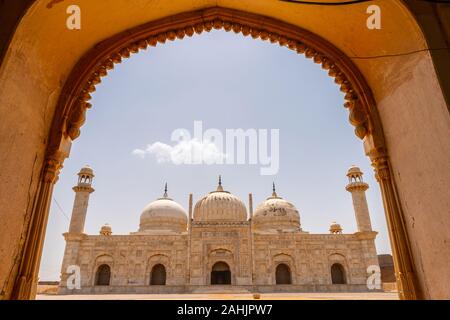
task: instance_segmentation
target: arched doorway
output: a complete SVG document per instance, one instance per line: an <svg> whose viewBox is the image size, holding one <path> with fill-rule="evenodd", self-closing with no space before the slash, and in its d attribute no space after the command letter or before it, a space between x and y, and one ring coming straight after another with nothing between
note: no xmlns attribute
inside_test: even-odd
<svg viewBox="0 0 450 320"><path fill-rule="evenodd" d="M57 178L52 174L57 172L62 165L63 160L56 157L62 153L55 152L57 153L46 155L45 165L42 165L43 177L45 177L36 192L34 192L34 202L38 204L32 208L33 212L32 214L27 212L27 215L32 216L33 218L29 225L30 225L30 230L24 230L28 235L23 249L21 249L24 263L18 259L15 259L20 262L22 266L20 267L19 271L13 273L11 272L13 278L15 290L11 297L26 297L30 295L30 287L28 284L25 288L19 283L23 277L34 277L35 273L36 263L35 261L40 261L34 256L39 256L41 250L33 250L33 243L37 242L42 244L43 238L40 234L45 226L45 224L40 221L46 221L46 209L45 201L49 201L47 195L51 194L51 189L53 181ZM388 218L390 221L391 229L396 231L392 238L395 246L394 255L398 257L396 260L397 268L404 276L400 281L404 281L402 287L405 287L405 291L404 295L407 297L412 298L416 297L415 272L411 258L409 255L409 247L407 235L403 220L405 220L401 211L400 202L396 193L396 187L391 174L390 164L386 155L383 154L379 156L374 154L373 150L379 150L376 148L372 148L370 153L376 166L376 170L380 172L380 184L382 184L382 192L386 199L387 212ZM83 113L79 113L80 117L73 116L71 120L72 124L68 126L72 132L76 132L76 125L72 125L78 122L82 123L84 121L84 117ZM293 15L286 19L282 16L278 17L279 20L284 21L304 21L302 20L314 21L314 19L295 19L291 10L287 11L283 11ZM173 32L172 29L178 31L175 27L171 28L167 27L164 31L167 35L168 39L172 40L173 36ZM103 66L95 73L102 75L106 73L105 69L109 69L110 68L109 64L110 60L108 60L105 68ZM234 29L240 26L227 20L224 27L228 29L232 28ZM422 241L416 241L418 248L414 247L414 252L418 252L421 247L426 247L425 244L422 245ZM313 57L315 61L320 61L322 56L315 55L308 51L308 56ZM252 24L255 28L259 25L265 25L265 23L259 22L262 20L258 20ZM131 49L131 53L137 51L140 47L136 43ZM330 39L339 47L338 39L330 35ZM81 67L76 69L78 73L83 74L86 68ZM85 61L92 62L92 68L97 65L93 59L86 59ZM271 34L268 35L267 35L266 29L261 38L267 39ZM371 70L380 70L384 73L384 68L373 68L372 66ZM401 163L402 158L397 156L395 162ZM129 55L129 51L124 49L123 56ZM433 269L432 263L428 263L428 269L434 270ZM391 124L387 123L389 125L396 126L396 121L392 121ZM435 277L440 273L436 271L436 276L434 276L434 272L428 272ZM252 11L257 11L252 9L249 4L247 10ZM63 96L74 97L74 95L67 94L63 94ZM10 291L13 289L7 289L7 296L10 296ZM378 128L371 128L371 131L377 132ZM89 82L94 83L98 82L97 78ZM89 90L84 90L84 93L87 97ZM223 24L220 19L214 26L218 24ZM281 12L281 10L271 10L274 12ZM208 23L207 27L210 27L210 22L208 19L207 23ZM160 41L164 41L167 39L162 37ZM420 167L421 162L417 162L417 166ZM377 94L382 97L384 92ZM388 88L390 87L383 83L384 87ZM395 100L393 100L391 103L395 106ZM394 41L399 38L391 37ZM336 79L341 83L343 79ZM248 26L247 24L245 31L247 33ZM116 59L118 57L113 55L112 58ZM125 12L122 10L117 10L117 12ZM428 259L425 261L433 261L433 259ZM405 33L410 30L405 28ZM395 134L391 134L391 137L395 137ZM437 267L442 267L443 263L442 263ZM342 60L338 60L339 64L343 61ZM41 101L41 99L34 99L37 101ZM64 148L68 145L62 144ZM431 197L428 201L432 203ZM405 95L398 95L404 98ZM413 198L410 192L409 197ZM158 11L159 16L163 15L159 12ZM377 61L382 59L372 59ZM424 99L414 99L418 101ZM383 109L388 109L385 105ZM396 144L391 142L391 146ZM404 150L404 148L398 148L400 150ZM434 209L434 213L439 210ZM391 151L395 150L396 148L392 148ZM428 229L432 230L431 225ZM179 12L183 12L183 10L178 10ZM36 19L36 15L32 16ZM377 77L373 77L374 79L378 79ZM408 156L408 152L404 153ZM406 190L406 186L402 187ZM34 239L39 239L36 241L32 240ZM361 91L357 90L358 94ZM372 141L369 141L369 146ZM403 198L405 193L408 194L405 190ZM419 207L417 212L420 212ZM320 23L323 21L319 19ZM197 25L195 29L198 30ZM341 38L346 39L346 37L342 37ZM346 86L348 84L342 83ZM59 110L62 108L56 108ZM63 66L62 62L60 65ZM300 46L301 51L302 46Z"/></svg>
<svg viewBox="0 0 450 320"><path fill-rule="evenodd" d="M103 264L98 267L95 278L95 285L100 286L106 286L110 285L111 271L110 266L106 264Z"/></svg>
<svg viewBox="0 0 450 320"><path fill-rule="evenodd" d="M166 285L166 268L161 264L158 264L154 265L151 271L150 281L150 285Z"/></svg>
<svg viewBox="0 0 450 320"><path fill-rule="evenodd" d="M289 266L283 263L280 263L276 268L275 277L276 275L276 284L292 284L291 273Z"/></svg>
<svg viewBox="0 0 450 320"><path fill-rule="evenodd" d="M331 272L332 284L346 284L346 280L345 271L342 265L338 263L334 263L331 267Z"/></svg>
<svg viewBox="0 0 450 320"><path fill-rule="evenodd" d="M213 265L211 273L211 285L224 285L231 284L231 272L228 264L224 262L218 262Z"/></svg>

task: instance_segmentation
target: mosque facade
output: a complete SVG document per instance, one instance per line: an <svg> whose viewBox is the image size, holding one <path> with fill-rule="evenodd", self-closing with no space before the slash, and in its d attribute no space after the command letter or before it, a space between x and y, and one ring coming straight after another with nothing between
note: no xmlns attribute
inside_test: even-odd
<svg viewBox="0 0 450 320"><path fill-rule="evenodd" d="M125 293L188 293L230 290L248 292L329 292L343 291L352 292L368 291L367 279L378 266L375 240L377 232L372 230L365 192L369 186L363 181L361 169L354 166L348 169L346 190L351 193L358 231L346 234L338 223L331 223L328 234L312 234L302 229L299 212L294 205L277 194L274 185L272 195L253 209L252 194L249 194L248 207L238 198L224 189L220 177L217 188L193 204L193 195L189 195L188 211L168 196L167 185L163 196L147 205L142 212L138 231L122 235L113 234L111 226L103 225L97 235L84 234L84 227L90 194L94 191L92 184L94 173L87 165L78 172L78 184L74 187L75 197L69 230L64 236L66 245L62 266L59 294Z"/></svg>

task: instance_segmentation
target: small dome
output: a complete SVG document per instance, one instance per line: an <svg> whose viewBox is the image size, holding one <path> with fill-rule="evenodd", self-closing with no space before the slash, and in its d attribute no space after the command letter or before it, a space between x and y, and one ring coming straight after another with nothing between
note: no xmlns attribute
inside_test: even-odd
<svg viewBox="0 0 450 320"><path fill-rule="evenodd" d="M216 191L212 191L197 202L194 209L194 221L247 221L247 212L244 203L238 198L227 191L224 191L221 182L221 177L219 177L219 184Z"/></svg>
<svg viewBox="0 0 450 320"><path fill-rule="evenodd" d="M88 165L85 166L80 169L79 175L87 174L88 175L94 176L94 173L92 168Z"/></svg>
<svg viewBox="0 0 450 320"><path fill-rule="evenodd" d="M347 176L362 175L363 173L360 169L360 168L354 165L353 165L348 169Z"/></svg>
<svg viewBox="0 0 450 320"><path fill-rule="evenodd" d="M167 196L167 186L163 197L152 202L145 207L140 217L140 221L139 232L161 232L178 233L185 232L187 228L187 216L186 212L182 206Z"/></svg>
<svg viewBox="0 0 450 320"><path fill-rule="evenodd" d="M285 232L289 232L300 231L300 216L298 211L294 205L278 196L275 190L275 186L273 186L273 195L257 206L252 221L253 227L257 230L276 232L280 231Z"/></svg>
<svg viewBox="0 0 450 320"><path fill-rule="evenodd" d="M341 225L335 222L333 222L330 226L330 230L329 228L330 233L335 234L341 234L343 229L342 229Z"/></svg>
<svg viewBox="0 0 450 320"><path fill-rule="evenodd" d="M102 226L99 233L101 234L99 235L110 236L112 233L112 229L110 225L108 224L106 224Z"/></svg>

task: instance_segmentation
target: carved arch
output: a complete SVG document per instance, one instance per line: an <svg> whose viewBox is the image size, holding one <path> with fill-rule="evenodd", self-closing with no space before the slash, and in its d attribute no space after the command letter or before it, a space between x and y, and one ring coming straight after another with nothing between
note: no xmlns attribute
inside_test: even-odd
<svg viewBox="0 0 450 320"><path fill-rule="evenodd" d="M147 23L117 34L99 43L83 55L70 73L60 94L49 135L46 153L38 188L34 200L34 206L28 234L23 248L22 263L15 278L11 297L17 299L26 299L33 295L33 287L36 282L41 249L36 251L36 243L42 248L51 193L64 161L68 157L72 141L80 135L80 129L86 119L86 110L90 108L91 93L95 91L95 87L113 66L133 54L148 47L182 38L214 29L221 29L269 41L289 48L321 65L340 87L341 91L345 93L345 107L349 109L349 121L355 128L355 135L364 140L365 152L371 159L383 198L392 246L400 297L408 299L416 299L422 296L417 277L404 217L398 198L397 188L392 175L381 123L372 93L360 71L346 55L326 40L302 28L277 20L256 14L218 7L214 7L175 15Z"/></svg>
<svg viewBox="0 0 450 320"><path fill-rule="evenodd" d="M296 269L295 260L291 254L286 252L281 252L277 253L272 256L272 261L270 271L273 285L277 283L276 276L276 272L279 265L285 265L289 268L290 274L290 280L291 284L295 284L297 282L296 275Z"/></svg>
<svg viewBox="0 0 450 320"><path fill-rule="evenodd" d="M213 266L217 263L221 262L227 264L230 272L231 284L235 284L235 280L238 269L235 256L232 250L228 248L220 246L213 249L208 252L207 261L204 267L205 284L211 284L211 279Z"/></svg>
<svg viewBox="0 0 450 320"><path fill-rule="evenodd" d="M153 267L159 264L163 266L164 266L166 274L166 283L170 283L172 274L171 269L170 258L168 255L160 253L155 253L157 254L152 254L147 260L147 264L145 270L145 282L146 284L150 284L151 278L151 274Z"/></svg>
<svg viewBox="0 0 450 320"><path fill-rule="evenodd" d="M113 277L114 259L111 254L103 253L98 255L97 255L95 259L94 260L94 264L92 270L92 272L91 281L93 285L97 285L98 275L99 269L103 266L108 266L109 270L109 277L108 284L111 284Z"/></svg>
<svg viewBox="0 0 450 320"><path fill-rule="evenodd" d="M96 267L101 264L108 264L112 267L114 263L114 259L112 255L107 253L101 253L96 256L94 260L94 267Z"/></svg>
<svg viewBox="0 0 450 320"><path fill-rule="evenodd" d="M346 284L351 284L352 279L351 278L351 274L349 266L347 260L346 256L342 253L338 252L334 252L328 256L328 262L329 280L331 284L332 282L332 273L331 271L333 267L333 265L339 265L342 269L343 274L345 281Z"/></svg>
<svg viewBox="0 0 450 320"><path fill-rule="evenodd" d="M210 249L209 255L212 256L224 256L222 255L228 256L232 256L233 254L232 250L222 247L218 247L211 250Z"/></svg>
<svg viewBox="0 0 450 320"><path fill-rule="evenodd" d="M66 82L59 100L52 126L54 135L50 137L49 154L56 152L61 142L65 138L76 139L80 134L80 129L86 118L86 112L91 106L90 102L92 92L96 91L96 86L114 65L142 50L161 44L215 29L222 29L265 41L277 43L281 46L289 48L321 65L335 81L345 95L345 106L349 111L349 121L355 128L355 134L362 139L369 134L382 132L374 100L369 88L362 75L353 63L338 49L322 38L304 29L268 17L220 7L214 7L180 14L144 24L120 33L99 43L85 54L74 67ZM374 139L380 147L384 147L384 141L382 133Z"/></svg>
<svg viewBox="0 0 450 320"><path fill-rule="evenodd" d="M170 267L170 257L167 255L159 253L158 253L150 256L147 261L147 269L151 269L154 265L159 264L163 264L167 271Z"/></svg>

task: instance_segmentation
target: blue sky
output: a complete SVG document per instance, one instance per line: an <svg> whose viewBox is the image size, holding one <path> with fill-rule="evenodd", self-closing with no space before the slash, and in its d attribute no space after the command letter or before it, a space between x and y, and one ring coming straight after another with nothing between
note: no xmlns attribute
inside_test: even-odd
<svg viewBox="0 0 450 320"><path fill-rule="evenodd" d="M74 142L70 158L66 160L54 191L40 273L40 280L58 280L65 244L62 234L67 231L74 198L72 188L77 181L76 174L83 165L88 164L95 170L94 187L96 191L91 194L85 229L86 233L97 234L102 224L110 223L114 234L127 234L138 230L140 214L145 205L162 195L164 183L168 183L170 196L187 209L189 193L194 193L194 202L217 186L217 175L222 174L224 188L236 195L247 204L248 193L253 193L254 207L270 195L272 182L276 182L278 195L295 204L300 213L302 228L312 233L328 233L330 222L337 221L342 225L345 233L356 232L356 225L350 194L344 189L347 182L346 170L355 163L365 172L364 179L370 185L367 196L373 227L379 233L376 243L378 253L389 253L390 249L380 192L368 159L364 154L362 143L353 133L340 89L320 66L287 48L221 31L213 32L165 44L134 55L115 67L97 88L80 137ZM260 165L177 165L170 163L159 163L152 154L143 158L133 154L133 150L143 148L156 142L172 145L171 134L175 129L184 128L193 133L194 121L202 121L204 128L231 129L280 129L280 166L277 175L265 176L260 174Z"/></svg>

